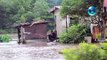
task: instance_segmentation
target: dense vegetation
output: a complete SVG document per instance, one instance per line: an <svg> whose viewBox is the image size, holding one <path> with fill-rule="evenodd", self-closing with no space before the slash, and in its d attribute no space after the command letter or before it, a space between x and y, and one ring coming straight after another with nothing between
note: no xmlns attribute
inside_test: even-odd
<svg viewBox="0 0 107 60"><path fill-rule="evenodd" d="M4 35L0 35L0 42L7 42L11 41L11 37L7 34L2 34Z"/></svg>
<svg viewBox="0 0 107 60"><path fill-rule="evenodd" d="M39 20L51 18L51 16L48 12L49 9L56 5L59 5L60 4L62 0L0 0L0 29L9 28L15 23L27 22L25 21L33 19L38 20Z"/></svg>
<svg viewBox="0 0 107 60"><path fill-rule="evenodd" d="M102 5L103 0L65 0L62 2L62 6L61 13L63 16L68 15L73 15L86 16L88 15L87 12L88 7L92 6L96 6L97 7L97 11L98 13L102 11L101 10L103 3Z"/></svg>
<svg viewBox="0 0 107 60"><path fill-rule="evenodd" d="M35 15L37 12L42 13L40 12L34 9L37 7L40 7L38 9L40 8L44 8L48 9L48 5L45 0L41 1L43 0L37 0L37 1L35 0L8 0L10 1L6 0L0 0L0 28L7 28L13 24L13 23L17 23L24 22L29 18L34 18L38 17ZM37 4L41 5L43 6L44 5L45 7L38 6L34 4L38 3L36 2L40 2ZM44 9L40 9L43 10L45 10L45 13L44 11L45 15L48 11ZM42 4L44 1L44 4L43 5ZM42 14L40 14L42 15L44 14Z"/></svg>
<svg viewBox="0 0 107 60"><path fill-rule="evenodd" d="M67 29L68 30L64 32L60 35L59 39L60 37L59 41L63 43L74 43L72 42L77 43L79 43L84 41L84 37L87 29L85 25L77 24L78 25L73 25Z"/></svg>
<svg viewBox="0 0 107 60"><path fill-rule="evenodd" d="M61 5L62 6L61 13L62 16L70 15L71 18L74 18L76 17L79 22L80 20L85 23L87 24L85 25L89 25L89 24L94 22L92 21L97 21L94 23L98 23L99 27L102 28L103 26L104 25L100 22L103 21L102 13L103 9L102 11L103 5L103 0L64 0ZM78 31L77 32L76 31L76 29L74 30L73 30L74 28L74 27L71 28L70 26L71 30L71 31L74 31L71 33L70 35L68 31L68 35L67 33L63 33L61 37L62 41L61 39L62 42L74 41L74 39L79 40L77 39L75 38L80 34L82 33L79 33ZM93 17L89 16L87 12L88 12L88 8L91 6L95 6L97 9L97 14L94 16ZM98 36L99 37L101 34L98 35ZM73 38L74 35L76 37ZM70 19L72 20L74 19ZM75 35L76 34L78 34L77 35ZM80 37L82 37L81 35ZM82 39L78 39L80 40ZM102 30L103 32L103 29ZM74 33L73 32L74 32L76 32ZM68 37L69 36L71 37ZM79 29L78 27L77 30L78 28Z"/></svg>
<svg viewBox="0 0 107 60"><path fill-rule="evenodd" d="M78 46L80 47L69 49L65 49L60 52L63 52L64 56L65 56L66 60L106 60L107 58L107 43L102 43L99 47L99 45L92 44L82 43Z"/></svg>
<svg viewBox="0 0 107 60"><path fill-rule="evenodd" d="M96 7L99 8L98 11L100 8L101 6L102 8L102 0L93 0L95 1L91 0L0 0L0 29L9 28L12 24L13 26L13 22L14 23L26 22L24 21L29 20L33 19L38 20L52 18L52 14L51 16L48 12L49 9L56 5L58 5L62 4L62 8L61 13L63 16L68 14L70 15L74 14L83 15L87 15L87 14L86 12L88 7L92 5L98 6Z"/></svg>

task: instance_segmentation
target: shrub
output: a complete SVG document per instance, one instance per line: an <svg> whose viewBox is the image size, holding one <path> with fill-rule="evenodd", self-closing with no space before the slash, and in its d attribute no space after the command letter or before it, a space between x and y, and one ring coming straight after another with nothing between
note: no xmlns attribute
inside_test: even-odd
<svg viewBox="0 0 107 60"><path fill-rule="evenodd" d="M91 44L83 43L81 43L79 48L67 49L62 50L63 53L66 59L67 60L102 60L102 54L101 56L102 49L101 49L95 45Z"/></svg>
<svg viewBox="0 0 107 60"><path fill-rule="evenodd" d="M83 60L101 60L100 50L97 46L93 44L82 43L81 42L79 51L79 55L78 59Z"/></svg>
<svg viewBox="0 0 107 60"><path fill-rule="evenodd" d="M97 46L93 44L83 43L81 43L78 48L66 49L65 49L61 51L64 55L66 60L107 60L107 43L103 43L101 46Z"/></svg>
<svg viewBox="0 0 107 60"><path fill-rule="evenodd" d="M0 42L9 42L11 39L9 35L8 34L4 34L0 36Z"/></svg>
<svg viewBox="0 0 107 60"><path fill-rule="evenodd" d="M69 43L73 42L78 43L83 41L84 40L85 30L86 32L86 27L83 25L77 24L79 25L74 25L68 28L66 33L66 31L65 31L61 34L59 38L59 42L65 43Z"/></svg>
<svg viewBox="0 0 107 60"><path fill-rule="evenodd" d="M107 59L107 43L103 43L101 47L102 49L102 53L101 51L102 55L102 59L105 60Z"/></svg>
<svg viewBox="0 0 107 60"><path fill-rule="evenodd" d="M96 34L96 38L99 39L101 39L101 33L97 33L99 34Z"/></svg>

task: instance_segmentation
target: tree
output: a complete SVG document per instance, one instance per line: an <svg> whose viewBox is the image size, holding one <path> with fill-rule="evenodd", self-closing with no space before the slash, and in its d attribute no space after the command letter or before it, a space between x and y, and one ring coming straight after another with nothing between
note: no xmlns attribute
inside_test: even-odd
<svg viewBox="0 0 107 60"><path fill-rule="evenodd" d="M61 13L63 16L67 15L78 14L80 9L81 9L81 7L84 1L82 0L65 0L62 2L62 6Z"/></svg>
<svg viewBox="0 0 107 60"><path fill-rule="evenodd" d="M92 6L96 6L98 11L98 12L102 10L101 9L102 5L101 7L103 1L99 0L64 0L62 4L61 14L63 15L63 16L68 14L69 15L75 15L73 14L77 15L81 15L80 16L84 15L88 15L87 12L88 7Z"/></svg>
<svg viewBox="0 0 107 60"><path fill-rule="evenodd" d="M48 18L49 14L48 13L49 6L48 5L47 0L0 0L0 28L6 28L11 26L12 24L17 23L26 22L26 20L39 18L43 19L44 18Z"/></svg>
<svg viewBox="0 0 107 60"><path fill-rule="evenodd" d="M98 24L99 27L102 35L102 40L105 39L104 33L105 34L105 20L104 20L104 15L106 15L105 13L107 12L105 12L102 14L103 10L102 8L103 8L103 0L64 0L62 4L61 14L62 14L62 16L71 15L72 16L72 15L78 15L79 17L86 17L86 16L89 17L89 15L87 14L87 10L90 6L95 6L97 8L97 15L96 16L93 16L94 19L93 20L91 19L92 21L95 21L96 20L96 23ZM91 17L92 18L92 17ZM103 19L102 19L103 18ZM88 20L89 20L89 19Z"/></svg>
<svg viewBox="0 0 107 60"><path fill-rule="evenodd" d="M37 19L43 19L47 18L48 14L49 7L47 2L45 1L47 0L37 0L34 4L34 6L33 11L36 18Z"/></svg>

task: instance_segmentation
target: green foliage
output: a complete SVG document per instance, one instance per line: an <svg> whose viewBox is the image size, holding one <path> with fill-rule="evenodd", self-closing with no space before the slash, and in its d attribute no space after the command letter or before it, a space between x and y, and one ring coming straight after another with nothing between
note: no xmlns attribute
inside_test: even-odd
<svg viewBox="0 0 107 60"><path fill-rule="evenodd" d="M11 39L9 35L7 34L2 34L4 35L0 35L0 42L9 42Z"/></svg>
<svg viewBox="0 0 107 60"><path fill-rule="evenodd" d="M102 53L102 59L106 59L105 60L107 59L107 43L103 43L101 47L103 49L101 53Z"/></svg>
<svg viewBox="0 0 107 60"><path fill-rule="evenodd" d="M64 0L62 4L62 7L61 12L62 16L69 15L75 15L73 14L83 16L88 16L87 11L88 7L91 6L96 6L97 8L98 14L100 12L103 4L102 5L103 0Z"/></svg>
<svg viewBox="0 0 107 60"><path fill-rule="evenodd" d="M90 26L87 25L86 27L86 31L85 35L87 36L91 36Z"/></svg>
<svg viewBox="0 0 107 60"><path fill-rule="evenodd" d="M97 46L93 44L82 43L81 42L79 51L80 55L78 59L83 60L101 60L100 54L100 50Z"/></svg>
<svg viewBox="0 0 107 60"><path fill-rule="evenodd" d="M62 4L61 15L63 16L67 15L78 14L80 9L81 9L81 7L84 1L82 0L64 0Z"/></svg>
<svg viewBox="0 0 107 60"><path fill-rule="evenodd" d="M105 58L106 56L107 59L107 53L104 52L104 50L97 46L93 44L81 43L78 48L69 49L65 49L60 52L63 52L64 56L65 56L66 60L107 60ZM107 49L107 44L106 42L106 47ZM104 47L105 45L105 44L103 45ZM107 51L107 50L106 50L106 51ZM104 57L104 56L105 56L105 57Z"/></svg>
<svg viewBox="0 0 107 60"><path fill-rule="evenodd" d="M101 33L98 33L96 36L97 39L101 39Z"/></svg>
<svg viewBox="0 0 107 60"><path fill-rule="evenodd" d="M41 19L48 18L49 14L48 13L49 6L48 5L47 0L0 0L0 28L4 28L2 29L11 27L12 24L17 23L25 22L25 21L29 19L27 18L31 18L36 19L40 18L39 21Z"/></svg>
<svg viewBox="0 0 107 60"><path fill-rule="evenodd" d="M34 8L33 9L34 15L35 15L37 19L42 19L47 17L49 8L48 3L47 4L46 0L37 0L34 4Z"/></svg>
<svg viewBox="0 0 107 60"><path fill-rule="evenodd" d="M73 25L67 29L67 33L66 31L61 34L59 38L60 38L59 41L63 43L72 43L70 42L78 43L83 41L84 40L85 30L86 32L86 27L83 25L79 24L77 25Z"/></svg>

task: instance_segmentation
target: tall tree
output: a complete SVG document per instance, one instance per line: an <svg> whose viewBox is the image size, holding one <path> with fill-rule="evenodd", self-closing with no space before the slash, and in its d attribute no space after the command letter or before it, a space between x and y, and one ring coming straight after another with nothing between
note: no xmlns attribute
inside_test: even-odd
<svg viewBox="0 0 107 60"><path fill-rule="evenodd" d="M10 26L14 23L17 23L24 22L29 19L34 18L32 19L39 18L48 18L48 14L49 16L48 11L49 7L47 1L48 0L0 0L0 28L6 28Z"/></svg>
<svg viewBox="0 0 107 60"><path fill-rule="evenodd" d="M80 10L82 5L84 1L82 0L64 0L62 4L61 14L64 16L65 15L70 15L79 13L79 9Z"/></svg>
<svg viewBox="0 0 107 60"><path fill-rule="evenodd" d="M100 10L98 9L101 9L102 5L101 7L102 3L102 1L100 0L64 0L62 4L61 14L64 15L68 15L66 14L73 15L75 14L80 15L87 15L87 11L88 7L92 6L96 6L99 13Z"/></svg>
<svg viewBox="0 0 107 60"><path fill-rule="evenodd" d="M47 18L48 14L49 7L47 1L45 0L37 0L34 5L33 11L36 18L38 19L42 19Z"/></svg>

